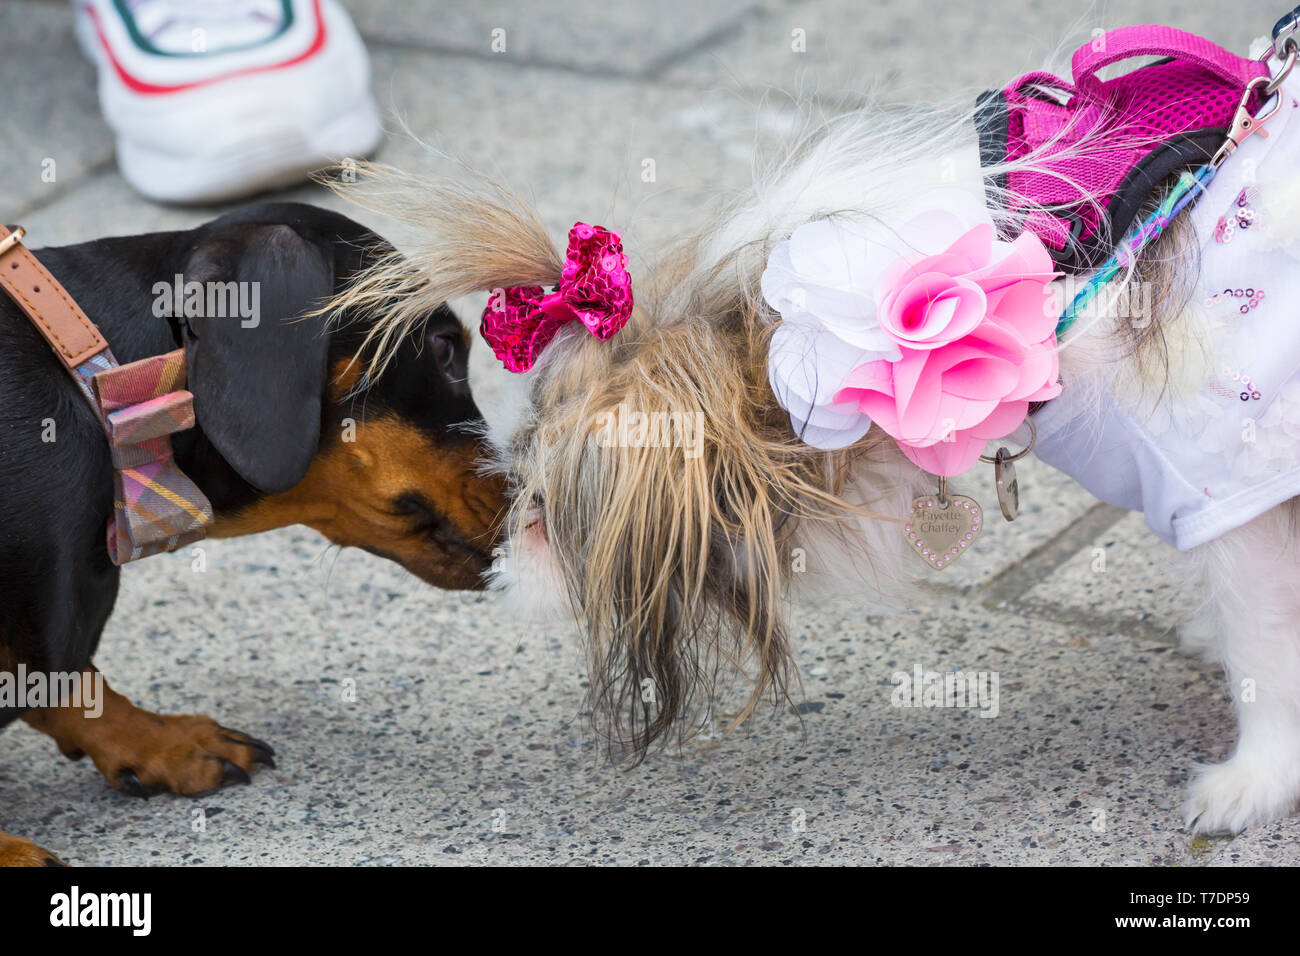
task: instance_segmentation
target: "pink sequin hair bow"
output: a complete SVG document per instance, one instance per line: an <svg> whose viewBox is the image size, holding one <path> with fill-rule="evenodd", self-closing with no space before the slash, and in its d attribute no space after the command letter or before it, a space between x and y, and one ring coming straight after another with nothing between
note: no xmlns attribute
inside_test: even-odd
<svg viewBox="0 0 1300 956"><path fill-rule="evenodd" d="M626 324L632 312L634 300L619 233L579 222L569 232L566 260L556 291L547 294L541 286L516 286L494 291L482 316L480 333L509 372L520 373L530 370L544 348L566 323L577 320L599 339L608 340Z"/></svg>

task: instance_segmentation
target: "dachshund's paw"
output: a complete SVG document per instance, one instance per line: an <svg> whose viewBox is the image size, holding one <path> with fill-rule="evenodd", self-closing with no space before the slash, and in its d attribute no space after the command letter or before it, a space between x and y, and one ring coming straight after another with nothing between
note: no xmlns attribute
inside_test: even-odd
<svg viewBox="0 0 1300 956"><path fill-rule="evenodd" d="M90 754L97 768L112 787L125 793L145 798L164 792L193 796L203 796L230 785L249 783L253 772L260 766L275 768L274 753L267 744L240 732L223 727L207 716L193 715L159 715L137 710L140 719L133 721L130 734L104 739Z"/></svg>
<svg viewBox="0 0 1300 956"><path fill-rule="evenodd" d="M28 840L0 833L0 867L34 867L65 866L65 864L51 853Z"/></svg>
<svg viewBox="0 0 1300 956"><path fill-rule="evenodd" d="M160 715L139 708L103 683L102 708L96 717L76 707L51 707L28 712L22 717L34 728L53 737L64 755L75 760L88 755L112 788L144 798L163 791L200 797L233 783L246 784L259 766L275 767L273 751L268 745L243 733L226 728L204 715Z"/></svg>

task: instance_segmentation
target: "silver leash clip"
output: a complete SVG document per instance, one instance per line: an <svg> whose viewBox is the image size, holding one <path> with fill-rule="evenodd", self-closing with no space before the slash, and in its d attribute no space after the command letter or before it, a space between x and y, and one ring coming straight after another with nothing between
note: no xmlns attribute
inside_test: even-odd
<svg viewBox="0 0 1300 956"><path fill-rule="evenodd" d="M1211 160L1210 167L1217 169L1250 135L1268 136L1263 126L1281 107L1281 97L1275 95L1294 67L1300 48L1300 7L1297 7L1275 24L1272 35L1273 43L1260 57L1261 62L1275 57L1283 62L1277 74L1270 77L1256 77L1247 84L1229 129L1227 138ZM1248 108L1251 99L1258 90L1265 101L1273 100L1271 108L1259 115L1253 115Z"/></svg>
<svg viewBox="0 0 1300 956"><path fill-rule="evenodd" d="M1250 112L1249 103L1256 90L1262 87L1265 96L1272 96L1272 90L1290 70L1290 63L1284 72L1275 80L1263 76L1252 79L1247 85L1228 131L1227 137L1210 162L1211 168L1217 168L1248 138L1253 135L1268 136L1264 124L1280 109L1281 97L1274 97L1274 102L1271 108L1257 116ZM1292 50L1288 57L1293 65L1296 51Z"/></svg>

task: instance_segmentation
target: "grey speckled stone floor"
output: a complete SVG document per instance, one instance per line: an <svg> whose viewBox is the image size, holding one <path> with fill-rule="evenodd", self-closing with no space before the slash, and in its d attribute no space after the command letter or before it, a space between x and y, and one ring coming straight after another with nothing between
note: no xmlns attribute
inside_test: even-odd
<svg viewBox="0 0 1300 956"><path fill-rule="evenodd" d="M584 682L572 632L526 627L505 615L492 595L435 593L376 557L333 550L305 529L205 545L206 572L194 573L188 554L159 557L129 568L97 661L117 686L146 708L207 712L278 747L280 769L210 798L136 800L110 791L90 767L61 760L48 740L21 726L6 731L0 749L0 824L86 864L356 864L521 863L1292 864L1300 861L1300 821L1292 819L1231 839L1191 840L1176 810L1192 761L1222 758L1234 736L1221 675L1176 653L1171 627L1181 611L1169 557L1135 518L1092 503L1078 488L1042 467L1022 471L1027 513L1013 526L991 527L978 551L904 612L873 618L851 598L795 612L804 713L766 713L737 732L623 771L604 764L582 716ZM1271 25L1280 4L1255 0L1232 4L1146 0L1068 16L1047 0L997 0L989 4L837 0L660 0L655 5L487 0L473 4L346 0L367 38L381 103L417 132L534 191L557 237L576 216L621 226L634 259L646 257L715 190L743 185L753 140L781 122L780 105L754 110L770 87L829 97L871 87L887 100L956 86L985 87L1038 64L1067 29L1161 21L1203 32L1238 50ZM0 87L9 91L0 120L0 221L22 220L41 245L193 224L213 211L157 208L134 196L115 172L111 137L96 108L93 71L78 57L62 0L7 0L0 10ZM891 675L915 667L997 671L1002 695L996 720L965 710L893 708ZM479 348L473 381L490 416L500 378ZM381 155L396 164L423 163L419 148L394 134ZM337 205L318 190L304 186L286 196ZM493 28L507 29L507 53L489 52ZM42 158L57 159L57 182L40 180ZM643 158L656 159L657 182L640 181ZM791 52L791 30L806 30L807 52ZM355 703L340 692L354 680Z"/></svg>

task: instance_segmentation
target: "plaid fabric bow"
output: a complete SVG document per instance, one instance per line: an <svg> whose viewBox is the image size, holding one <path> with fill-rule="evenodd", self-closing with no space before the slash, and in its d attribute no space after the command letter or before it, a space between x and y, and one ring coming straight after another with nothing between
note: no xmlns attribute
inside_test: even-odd
<svg viewBox="0 0 1300 956"><path fill-rule="evenodd" d="M175 466L169 435L194 425L193 396L185 390L186 364L183 349L120 366L99 329L37 257L23 246L24 228L0 226L0 290L22 310L53 351L103 425L109 441L114 471L115 508L108 524L108 553L116 565L163 551L173 550L204 536L214 515L204 493Z"/></svg>
<svg viewBox="0 0 1300 956"><path fill-rule="evenodd" d="M207 497L174 463L170 435L194 426L193 395L184 389L187 368L183 349L119 366L107 348L75 370L75 381L100 415L108 436L114 469L114 514L108 525L108 550L113 563L118 565L161 552L174 550L203 537L214 516Z"/></svg>
<svg viewBox="0 0 1300 956"><path fill-rule="evenodd" d="M619 233L579 222L570 230L566 260L557 291L546 295L541 286L515 286L494 292L482 318L480 332L507 370L517 373L527 371L564 324L577 319L598 339L608 340L627 323L633 308L633 295Z"/></svg>

